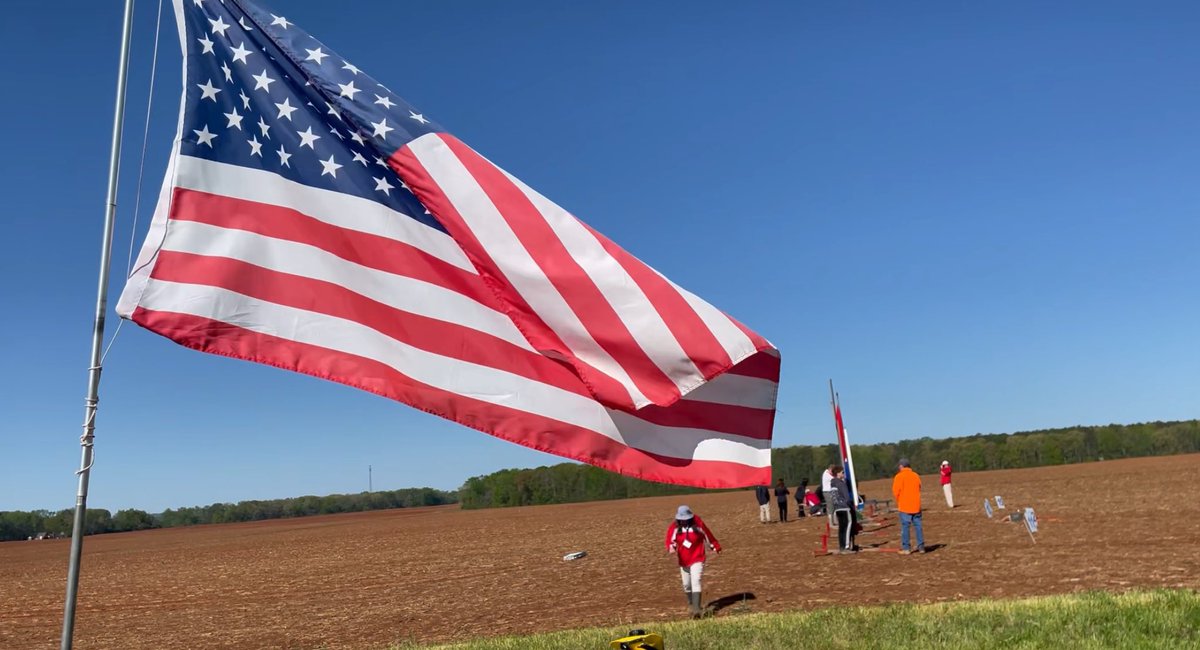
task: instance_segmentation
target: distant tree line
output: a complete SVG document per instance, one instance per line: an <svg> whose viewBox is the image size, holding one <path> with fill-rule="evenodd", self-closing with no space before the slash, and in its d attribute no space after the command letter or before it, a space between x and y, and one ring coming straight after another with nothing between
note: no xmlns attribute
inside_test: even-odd
<svg viewBox="0 0 1200 650"><path fill-rule="evenodd" d="M321 496L307 496L285 499L244 501L236 503L217 503L205 506L168 509L158 515L135 509L121 510L113 515L106 509L87 509L84 530L87 535L199 524L224 523L373 510L450 504L457 501L456 493L426 488L409 488L397 490ZM0 541L23 540L40 536L57 537L71 536L75 510L66 509L56 512L43 510L30 512L14 511L0 512Z"/></svg>
<svg viewBox="0 0 1200 650"><path fill-rule="evenodd" d="M613 473L590 465L565 463L531 469L507 469L483 476L469 478L459 491L459 502L464 509L589 501L691 493L701 491L696 488L643 481Z"/></svg>
<svg viewBox="0 0 1200 650"><path fill-rule="evenodd" d="M1200 419L1180 422L1157 422L1127 425L1086 426L1005 434L976 434L972 436L940 439L925 438L851 447L859 481L893 476L898 458L908 457L918 473L935 473L942 459L950 460L956 470L969 471L1043 466L1134 457L1200 452ZM566 463L533 469L511 469L469 479L460 489L460 502L463 508L501 507L693 493L700 489L642 481L610 473L588 465ZM839 461L836 444L817 446L791 446L773 450L773 475L793 487L806 478L815 484L826 467Z"/></svg>

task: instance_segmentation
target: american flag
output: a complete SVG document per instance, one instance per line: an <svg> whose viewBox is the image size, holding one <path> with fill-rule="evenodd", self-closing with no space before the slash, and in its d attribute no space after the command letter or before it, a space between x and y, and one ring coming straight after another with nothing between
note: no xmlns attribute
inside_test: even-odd
<svg viewBox="0 0 1200 650"><path fill-rule="evenodd" d="M770 478L770 446L780 365L778 353L766 340L655 271L453 137L427 116L286 19L243 0L174 0L184 60L184 91L177 139L147 238L118 305L118 314L187 347L288 369L367 390L510 441L638 478L706 487L729 487L767 483Z"/></svg>

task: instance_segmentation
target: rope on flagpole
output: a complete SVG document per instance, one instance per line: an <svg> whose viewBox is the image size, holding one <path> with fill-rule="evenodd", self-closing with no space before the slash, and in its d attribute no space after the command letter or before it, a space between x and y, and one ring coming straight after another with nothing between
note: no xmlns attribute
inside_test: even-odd
<svg viewBox="0 0 1200 650"><path fill-rule="evenodd" d="M133 253L136 243L136 236L141 204L146 154L148 147L148 135L153 103L162 19L163 0L159 0L155 25L155 35L152 50L152 56L146 109L144 122L143 141L140 157L134 201L133 220L130 230L130 239L128 248L126 277L132 274L133 260ZM119 319L113 334L101 356L100 364L101 366L115 343L126 319Z"/></svg>

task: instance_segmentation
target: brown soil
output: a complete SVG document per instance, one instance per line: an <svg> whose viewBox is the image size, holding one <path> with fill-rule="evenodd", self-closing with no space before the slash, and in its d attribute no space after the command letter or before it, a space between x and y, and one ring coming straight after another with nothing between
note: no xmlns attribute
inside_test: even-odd
<svg viewBox="0 0 1200 650"><path fill-rule="evenodd" d="M925 531L930 554L904 557L886 551L850 556L813 556L825 519L809 518L783 524L760 525L752 492L740 492L483 511L439 507L95 536L85 540L75 648L377 648L401 640L443 640L681 618L687 613L674 560L662 549L662 537L678 503L687 502L706 520L727 550L717 558L711 556L704 576L706 601L751 592L754 612L805 609L845 603L921 602L1152 587L1200 587L1200 454L1020 470L955 474L956 510L946 509L935 475L924 475ZM0 543L0 649L56 647L62 622L68 542L58 541ZM1042 527L1034 544L1021 524L1000 523L983 516L982 500L1001 493L1009 507L1035 506ZM864 546L897 547L898 527L890 517L890 526L858 540ZM860 486L868 498L890 493L888 482L872 481ZM586 549L586 559L564 563L563 554Z"/></svg>

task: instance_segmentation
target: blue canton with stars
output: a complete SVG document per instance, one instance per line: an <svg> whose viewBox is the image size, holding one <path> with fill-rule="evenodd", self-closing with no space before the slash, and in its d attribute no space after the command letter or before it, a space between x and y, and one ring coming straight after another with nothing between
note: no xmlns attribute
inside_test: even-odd
<svg viewBox="0 0 1200 650"><path fill-rule="evenodd" d="M283 17L261 9L243 0L184 0L184 45L186 49L185 103L180 154L269 171L299 183L374 200L439 230L444 230L386 163L392 152L423 134L444 131L413 107Z"/></svg>

